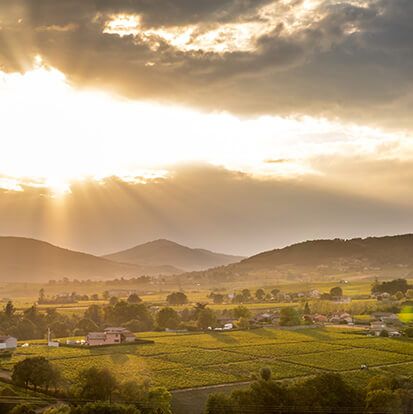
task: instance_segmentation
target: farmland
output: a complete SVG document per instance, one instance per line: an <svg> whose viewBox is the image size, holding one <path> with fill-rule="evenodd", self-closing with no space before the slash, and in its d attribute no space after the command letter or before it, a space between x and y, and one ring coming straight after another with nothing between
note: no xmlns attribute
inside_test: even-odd
<svg viewBox="0 0 413 414"><path fill-rule="evenodd" d="M397 373L410 376L413 372L413 341L404 339L374 338L363 336L350 329L304 329L296 331L263 328L247 331L182 334L175 334L161 332L141 333L138 337L154 340L154 344L116 346L90 349L84 348L52 348L34 345L18 348L10 359L2 361L2 369L11 370L15 363L29 356L44 356L52 361L61 371L64 377L69 383L75 380L81 370L92 367L107 367L122 381L130 380L149 381L153 384L165 386L170 390L244 382L249 380L264 366L271 367L275 379L297 378L328 371L340 372L350 381L362 381L377 373ZM367 373L360 370L361 364L366 364L370 367Z"/></svg>

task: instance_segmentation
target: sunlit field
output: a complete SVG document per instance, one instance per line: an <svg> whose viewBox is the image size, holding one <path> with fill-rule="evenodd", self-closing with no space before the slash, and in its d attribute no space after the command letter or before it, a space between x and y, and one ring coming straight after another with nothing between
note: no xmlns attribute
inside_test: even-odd
<svg viewBox="0 0 413 414"><path fill-rule="evenodd" d="M2 362L2 369L11 370L15 363L25 358L35 356L44 356L53 362L62 372L65 379L70 382L75 381L81 370L92 367L109 368L121 382L133 379L140 382L147 381L155 385L162 385L171 390L222 384L238 383L248 381L265 365L272 368L274 378L278 380L304 377L323 372L339 372L353 382L358 379L362 381L371 376L390 372L402 375L409 375L413 362L413 341L404 339L375 338L363 336L353 330L343 330L331 328L319 329L304 329L297 331L262 328L248 331L238 331L222 333L201 333L187 334L154 332L138 334L139 339L153 339L153 344L119 346L89 349L85 348L50 348L46 346L34 345L24 348L18 348L11 358ZM361 364L366 364L369 368L368 373L361 372Z"/></svg>

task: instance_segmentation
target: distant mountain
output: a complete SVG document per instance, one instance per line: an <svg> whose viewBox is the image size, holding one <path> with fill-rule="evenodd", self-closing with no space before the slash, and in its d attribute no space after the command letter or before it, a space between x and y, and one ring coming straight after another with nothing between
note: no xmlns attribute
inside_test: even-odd
<svg viewBox="0 0 413 414"><path fill-rule="evenodd" d="M36 282L54 279L60 279L64 277L82 279L110 279L124 277L134 277L144 275L166 274L181 273L181 271L171 266L142 266L127 264L122 264L88 254L73 251L61 248L45 242L32 239L16 237L0 237L0 280L5 282L30 281Z"/></svg>
<svg viewBox="0 0 413 414"><path fill-rule="evenodd" d="M188 271L202 270L210 268L229 264L240 261L244 257L215 253L207 250L195 248L190 248L168 240L160 239L143 244L129 249L104 256L104 258L122 263L138 264L148 266L170 265Z"/></svg>
<svg viewBox="0 0 413 414"><path fill-rule="evenodd" d="M365 264L369 266L376 266L413 265L413 234L407 234L407 235L361 238L346 240L341 239L308 241L292 245L281 249L277 249L261 253L244 260L240 262L238 266L257 269L262 268L270 268L284 265L307 266L316 266L334 264L346 264L355 263Z"/></svg>

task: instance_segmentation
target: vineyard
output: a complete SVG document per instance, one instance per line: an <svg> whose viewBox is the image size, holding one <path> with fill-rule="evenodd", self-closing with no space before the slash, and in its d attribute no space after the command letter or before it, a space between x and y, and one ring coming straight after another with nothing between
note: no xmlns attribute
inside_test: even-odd
<svg viewBox="0 0 413 414"><path fill-rule="evenodd" d="M261 329L244 331L184 334L162 333L139 334L139 337L154 340L153 344L117 346L91 349L83 348L50 348L38 345L18 348L11 358L2 362L2 369L11 370L16 362L30 356L43 356L51 360L62 372L65 379L69 382L74 381L81 371L90 367L106 367L113 371L120 380L150 381L153 385L162 385L170 389L178 389L248 381L264 366L271 367L275 379L297 378L327 371L341 372L349 382L363 381L378 373L392 373L410 376L413 372L413 341L404 339L374 338L363 336L351 330L329 329L308 329L297 331L270 329ZM360 370L362 364L368 364L369 371Z"/></svg>

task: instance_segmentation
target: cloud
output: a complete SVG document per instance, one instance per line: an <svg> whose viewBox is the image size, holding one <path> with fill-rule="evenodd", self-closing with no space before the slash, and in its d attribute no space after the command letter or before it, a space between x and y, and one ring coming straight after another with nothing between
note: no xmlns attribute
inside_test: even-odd
<svg viewBox="0 0 413 414"><path fill-rule="evenodd" d="M397 128L413 129L410 111L413 99L412 73L413 7L410 0L323 1L307 0L248 1L230 0L185 1L181 0L158 1L70 0L63 2L48 0L5 0L0 6L2 18L0 34L0 65L6 70L27 70L35 54L41 54L45 61L64 72L77 85L111 89L128 97L186 104L210 110L226 110L246 115L267 114L305 114L350 120L354 122ZM139 15L143 30L165 31L193 28L199 34L215 33L203 51L202 37L192 41L199 45L199 51L181 47L166 36L121 36L104 32L105 26L116 15ZM253 48L236 50L236 39L243 24L252 24L256 29L251 31ZM224 52L214 54L211 42ZM235 25L236 31L225 31L226 25ZM226 42L232 42L232 51L225 51Z"/></svg>
<svg viewBox="0 0 413 414"><path fill-rule="evenodd" d="M42 188L26 187L24 192L0 190L0 226L3 235L21 235L45 239L62 246L99 253L104 253L162 237L171 239L190 245L234 253L249 254L306 239L379 235L411 232L413 228L411 211L413 200L412 190L407 188L403 191L411 202L407 203L390 197L386 200L370 193L358 193L312 177L301 179L259 179L246 174L206 165L187 165L171 170L168 176L151 180L126 182L119 178L111 177L98 182L94 180L73 183L70 192L62 198L53 197ZM390 186L398 179L395 174L385 185ZM394 169L398 165L390 163L385 168ZM406 175L404 180L411 182L411 177ZM371 169L372 176L379 165Z"/></svg>

